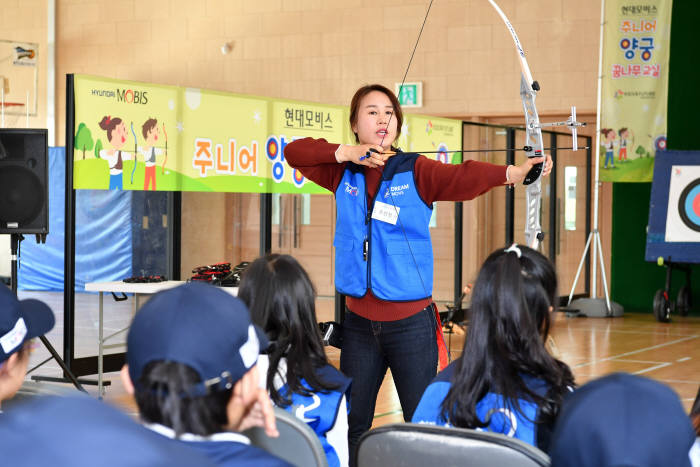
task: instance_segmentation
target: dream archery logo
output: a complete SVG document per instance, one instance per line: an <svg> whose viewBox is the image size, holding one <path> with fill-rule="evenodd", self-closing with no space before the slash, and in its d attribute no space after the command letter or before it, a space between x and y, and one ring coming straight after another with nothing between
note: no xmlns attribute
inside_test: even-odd
<svg viewBox="0 0 700 467"><path fill-rule="evenodd" d="M407 184L401 184L403 185L390 186L386 191L384 195L384 198L388 198L390 195L393 199L395 197L404 195L407 190L409 189L409 185Z"/></svg>
<svg viewBox="0 0 700 467"><path fill-rule="evenodd" d="M345 182L345 192L352 196L355 196L355 198L358 194L358 187L350 185L349 182Z"/></svg>

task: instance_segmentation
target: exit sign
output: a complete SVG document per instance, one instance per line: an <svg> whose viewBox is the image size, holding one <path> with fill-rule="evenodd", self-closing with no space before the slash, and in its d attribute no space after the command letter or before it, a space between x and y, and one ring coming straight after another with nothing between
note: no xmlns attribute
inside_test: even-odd
<svg viewBox="0 0 700 467"><path fill-rule="evenodd" d="M422 107L422 82L405 82L402 87L400 83L395 83L395 92L401 106L404 107Z"/></svg>

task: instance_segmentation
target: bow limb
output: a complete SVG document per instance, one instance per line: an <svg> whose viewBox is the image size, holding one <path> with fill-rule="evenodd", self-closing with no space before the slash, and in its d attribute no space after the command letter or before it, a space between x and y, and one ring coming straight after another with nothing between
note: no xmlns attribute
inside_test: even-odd
<svg viewBox="0 0 700 467"><path fill-rule="evenodd" d="M133 168L131 174L131 183L133 186L133 182L134 174L136 169L137 161L137 150L138 150L136 133L135 132L133 122L132 120L131 125L131 131L134 138L134 142L135 146L134 147L133 164Z"/></svg>
<svg viewBox="0 0 700 467"><path fill-rule="evenodd" d="M531 150L526 152L527 157L541 157L545 154L540 122L535 103L537 92L540 88L538 83L533 78L520 42L514 29L507 17L494 0L488 0L504 22L510 33L517 49L521 72L520 94L525 117L526 141L525 146ZM526 194L526 217L525 238L528 246L537 249L544 236L541 228L540 217L541 193L541 174L543 163L534 165L523 183L527 185Z"/></svg>
<svg viewBox="0 0 700 467"><path fill-rule="evenodd" d="M165 166L167 162L168 152L167 146L168 142L168 139L165 124L163 123L162 125L163 131L165 138L165 155L164 160L162 165L162 169L161 173L164 174Z"/></svg>

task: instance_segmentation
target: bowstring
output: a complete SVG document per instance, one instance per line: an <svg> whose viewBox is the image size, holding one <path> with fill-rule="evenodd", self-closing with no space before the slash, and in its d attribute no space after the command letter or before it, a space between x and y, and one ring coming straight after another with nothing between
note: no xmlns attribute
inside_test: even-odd
<svg viewBox="0 0 700 467"><path fill-rule="evenodd" d="M399 98L400 98L405 81L417 48L420 39L425 25L427 20L428 15L433 3L433 0L430 0L427 10L413 49L407 66L401 83L399 89ZM387 124L387 129L388 129L392 118L395 112L391 112L389 120ZM383 146L383 141L388 131L383 136L379 146Z"/></svg>
<svg viewBox="0 0 700 467"><path fill-rule="evenodd" d="M404 227L399 216L399 212L394 199L393 194L390 188L392 183L389 183L389 195L396 214L397 219L407 245L410 254L420 280L426 299L429 295L413 252ZM415 43L407 66L401 83L399 89L399 96L400 96L409 70L427 20L428 15L432 6L433 0L430 0L430 2L425 15ZM388 130L394 112L392 112L387 123L387 128ZM380 144L383 148L383 141L389 131L387 131L382 138ZM380 193L376 193L375 198L380 195Z"/></svg>

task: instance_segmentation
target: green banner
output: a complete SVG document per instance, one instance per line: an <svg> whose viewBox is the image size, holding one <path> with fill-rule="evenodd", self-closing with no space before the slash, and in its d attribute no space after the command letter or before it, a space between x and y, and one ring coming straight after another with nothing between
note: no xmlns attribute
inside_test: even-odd
<svg viewBox="0 0 700 467"><path fill-rule="evenodd" d="M655 151L666 149L668 78L672 0L648 0L642 3L631 4L619 1L606 2L605 16L601 121L600 150L600 181L627 182L648 182L652 180Z"/></svg>
<svg viewBox="0 0 700 467"><path fill-rule="evenodd" d="M401 135L398 142L399 146L406 151L425 153L426 157L446 163L462 163L462 153L449 152L462 149L462 122L458 120L409 114L405 116Z"/></svg>
<svg viewBox="0 0 700 467"><path fill-rule="evenodd" d="M330 142L353 144L353 138L348 125L349 110L344 107L243 95L214 91L118 80L84 75L74 75L75 114L74 167L74 189L100 189L282 193L330 193L309 181L286 163L283 155L284 147L293 140L305 137L324 138ZM443 151L459 149L461 144L461 121L406 115L400 147L409 149ZM453 153L428 154L444 162L452 162Z"/></svg>

